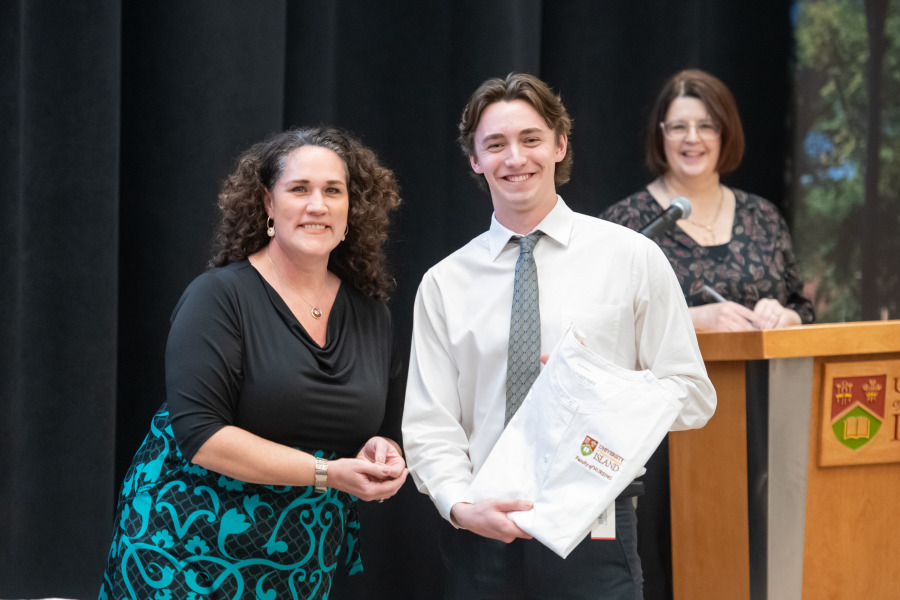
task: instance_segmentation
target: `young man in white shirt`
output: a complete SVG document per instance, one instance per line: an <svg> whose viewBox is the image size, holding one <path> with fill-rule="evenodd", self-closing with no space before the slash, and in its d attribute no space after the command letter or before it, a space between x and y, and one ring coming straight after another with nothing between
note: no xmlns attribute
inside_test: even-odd
<svg viewBox="0 0 900 600"><path fill-rule="evenodd" d="M433 267L424 276L416 298L412 349L403 430L408 466L419 489L431 497L441 514L452 524L442 536L441 551L448 573L445 597L457 599L482 598L642 598L642 578L636 544L634 506L630 496L616 500L616 540L592 540L589 536L564 560L534 540L506 515L531 508L530 500L471 499L468 486L503 431L507 416L507 364L516 266L520 252L519 237L541 232L531 252L537 271L540 340L538 353L549 353L572 323L581 331L587 346L608 360L627 369L650 371L683 407L672 430L701 428L715 411L715 393L707 377L683 295L666 258L653 242L630 230L571 211L555 191L571 174L570 119L561 101L546 84L531 75L513 74L484 82L473 94L462 115L459 140L474 172L485 178L494 208L490 229Z"/></svg>

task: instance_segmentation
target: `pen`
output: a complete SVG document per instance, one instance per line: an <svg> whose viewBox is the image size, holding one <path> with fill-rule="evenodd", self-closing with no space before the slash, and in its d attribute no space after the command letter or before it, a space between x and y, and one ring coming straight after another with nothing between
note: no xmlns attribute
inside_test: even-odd
<svg viewBox="0 0 900 600"><path fill-rule="evenodd" d="M726 299L719 293L715 289L708 285L704 285L703 290L717 302L726 302Z"/></svg>

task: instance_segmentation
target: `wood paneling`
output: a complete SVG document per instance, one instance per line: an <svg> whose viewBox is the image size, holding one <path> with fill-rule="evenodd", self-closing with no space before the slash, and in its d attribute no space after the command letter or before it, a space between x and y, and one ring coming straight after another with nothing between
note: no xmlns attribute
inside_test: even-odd
<svg viewBox="0 0 900 600"><path fill-rule="evenodd" d="M675 598L698 600L740 600L749 599L749 550L746 431L745 370L743 361L711 363L707 365L709 376L717 391L718 403L715 415L703 429L670 433L670 474L673 492L671 501L673 546L673 581Z"/></svg>
<svg viewBox="0 0 900 600"><path fill-rule="evenodd" d="M702 354L707 362L727 360L748 360L805 356L839 356L865 353L900 352L900 320L851 323L808 325L786 329L743 332L698 332L698 340Z"/></svg>
<svg viewBox="0 0 900 600"><path fill-rule="evenodd" d="M825 363L900 359L900 320L804 326L785 330L732 333L698 333L698 341L718 396L717 412L704 429L670 434L674 596L676 600L742 600L750 598L747 474L746 383L745 361L807 356L814 357L811 398L796 398L810 409L802 580L804 600L843 600L847 598L900 598L900 464L867 465L847 467L818 467L821 438L821 398ZM778 544L777 536L771 534L767 544Z"/></svg>
<svg viewBox="0 0 900 600"><path fill-rule="evenodd" d="M867 465L844 467L819 467L817 463L818 452L815 444L820 443L821 397L825 359L816 359L814 363L814 379L810 426L811 446L808 464L806 518L803 582L803 600L842 600L848 598L900 598L900 464ZM876 356L859 356L842 360L874 360ZM877 356L883 359L900 359L900 354Z"/></svg>

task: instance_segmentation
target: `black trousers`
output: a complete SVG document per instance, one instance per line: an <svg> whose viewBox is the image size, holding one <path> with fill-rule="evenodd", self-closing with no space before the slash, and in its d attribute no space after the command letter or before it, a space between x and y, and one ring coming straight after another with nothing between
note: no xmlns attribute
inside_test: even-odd
<svg viewBox="0 0 900 600"><path fill-rule="evenodd" d="M593 540L588 537L563 559L536 540L517 539L509 544L479 536L464 530L457 530L447 523L442 531L441 548L442 559L448 572L444 598L449 600L642 600L643 579L637 549L636 519L632 497L620 498L616 500L616 540Z"/></svg>

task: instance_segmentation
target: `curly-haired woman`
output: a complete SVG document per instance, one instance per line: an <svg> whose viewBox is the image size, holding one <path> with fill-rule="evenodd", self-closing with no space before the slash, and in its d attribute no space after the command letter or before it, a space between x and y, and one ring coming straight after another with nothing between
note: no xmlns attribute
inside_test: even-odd
<svg viewBox="0 0 900 600"><path fill-rule="evenodd" d="M330 127L284 131L246 150L219 195L221 219L210 269L191 283L176 306L166 349L166 398L126 476L119 501L115 533L99 598L326 598L340 560L351 574L360 570L355 499L382 501L396 493L408 475L398 442L404 383L389 313L383 302L393 282L386 271L383 250L390 214L400 201L394 175L379 163L374 153L348 134Z"/></svg>

